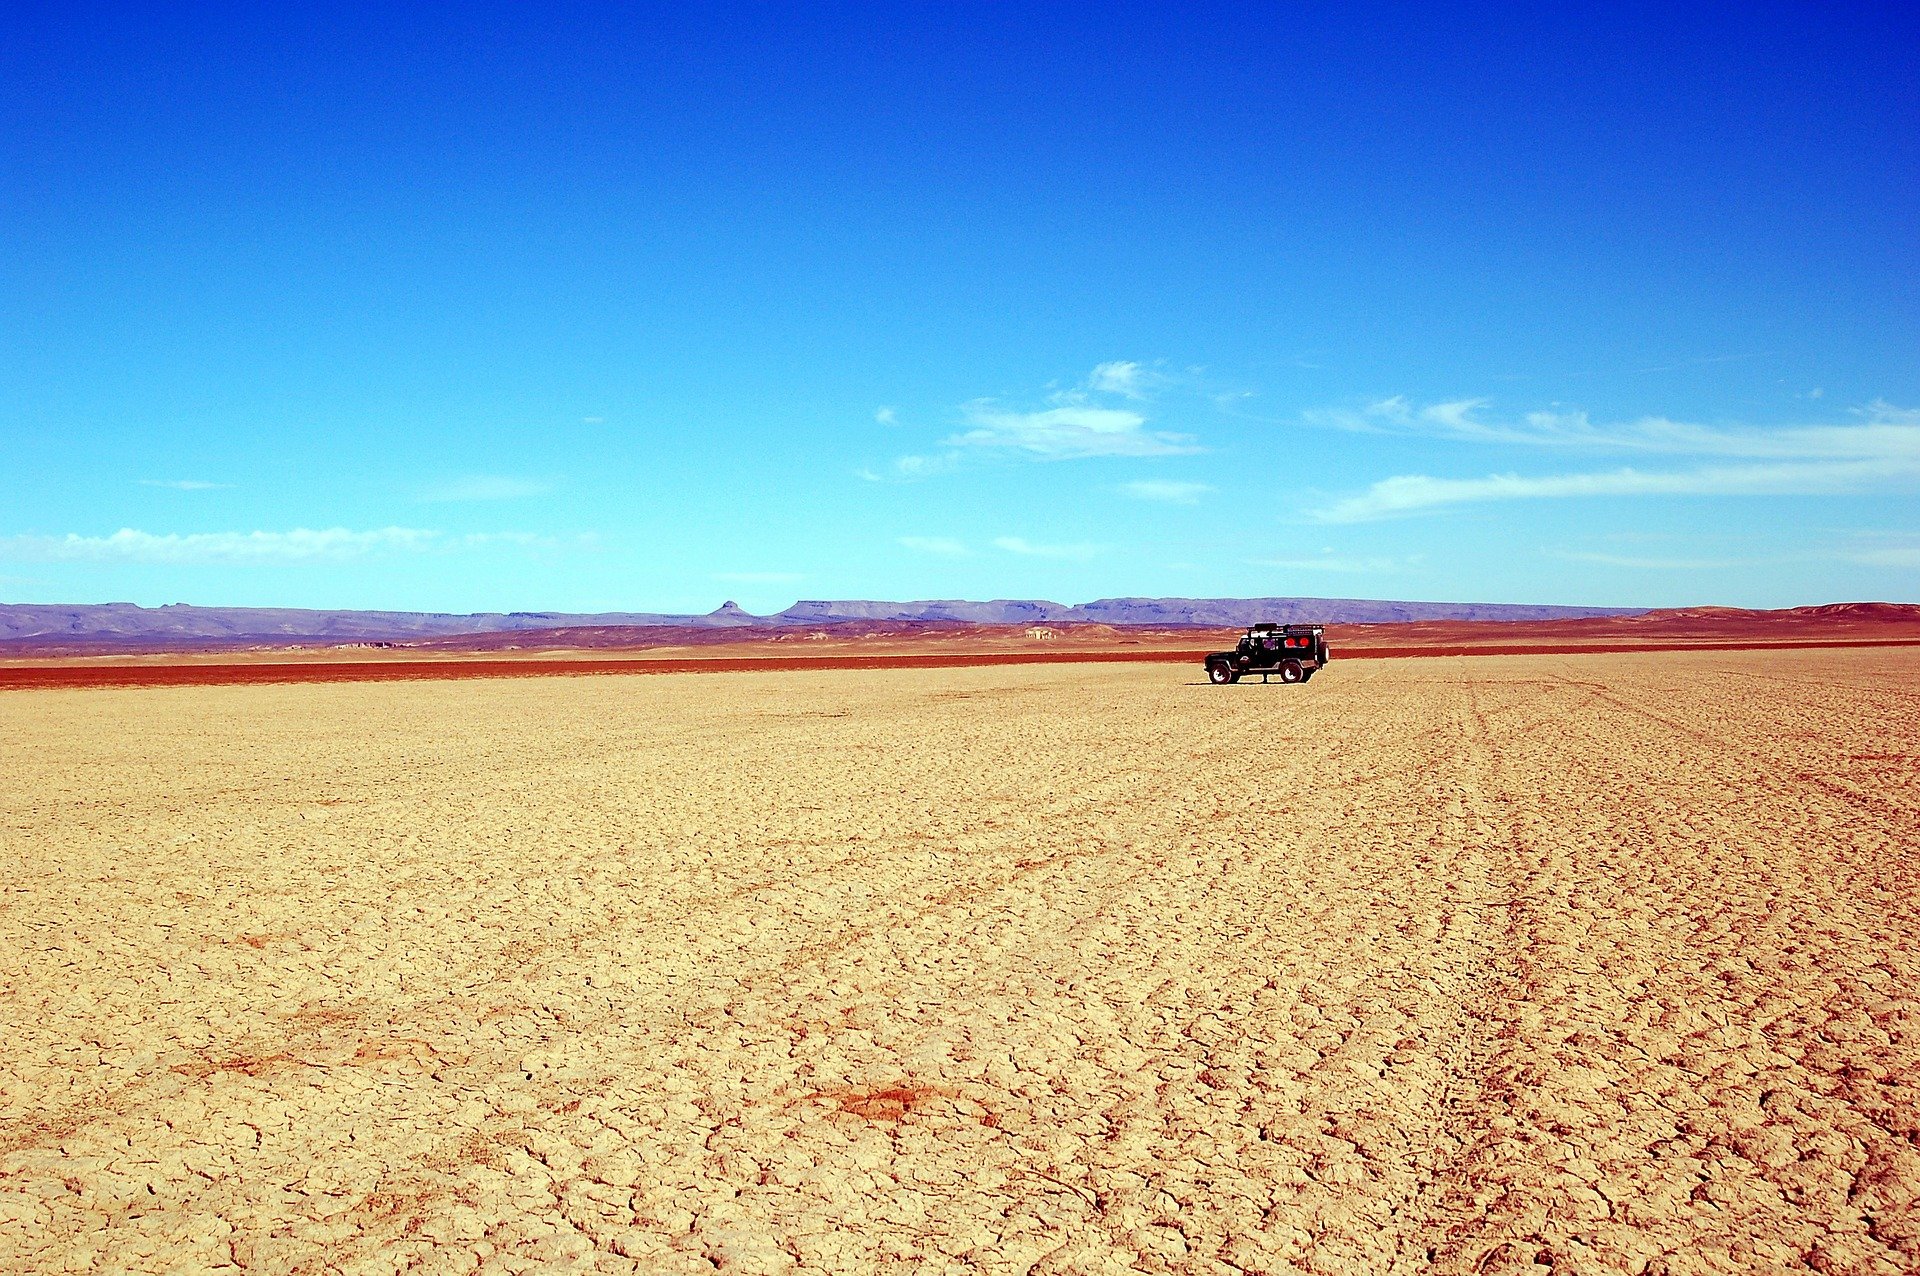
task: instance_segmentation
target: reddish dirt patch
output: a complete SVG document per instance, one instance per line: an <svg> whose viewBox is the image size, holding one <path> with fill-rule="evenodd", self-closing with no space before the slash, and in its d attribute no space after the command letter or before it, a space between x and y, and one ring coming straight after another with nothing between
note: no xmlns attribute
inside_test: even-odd
<svg viewBox="0 0 1920 1276"><path fill-rule="evenodd" d="M259 1055L243 1054L221 1059L203 1055L191 1063L174 1066L172 1071L204 1080L220 1072L238 1072L253 1078L287 1065L301 1065L303 1061L283 1052Z"/></svg>
<svg viewBox="0 0 1920 1276"><path fill-rule="evenodd" d="M855 1116L865 1120L894 1123L902 1120L911 1112L934 1098L947 1096L936 1088L903 1083L884 1087L860 1089L837 1089L821 1091L808 1095L807 1099L828 1103L839 1113Z"/></svg>

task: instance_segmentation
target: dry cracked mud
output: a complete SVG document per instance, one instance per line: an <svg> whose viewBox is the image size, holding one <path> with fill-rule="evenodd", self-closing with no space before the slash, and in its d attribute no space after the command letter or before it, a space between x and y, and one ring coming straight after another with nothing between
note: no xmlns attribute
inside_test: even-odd
<svg viewBox="0 0 1920 1276"><path fill-rule="evenodd" d="M1309 686L1212 688L1167 665L9 693L0 697L0 1269L8 1271L710 1271L1909 1272L1920 1266L1916 987L1920 982L1920 653L1898 652L1527 657L1339 663Z"/></svg>

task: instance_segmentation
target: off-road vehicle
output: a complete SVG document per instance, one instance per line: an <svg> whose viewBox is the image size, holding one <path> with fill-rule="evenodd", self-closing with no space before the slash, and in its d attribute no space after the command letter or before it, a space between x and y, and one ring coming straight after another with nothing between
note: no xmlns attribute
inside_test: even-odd
<svg viewBox="0 0 1920 1276"><path fill-rule="evenodd" d="M1244 675L1258 674L1264 681L1276 676L1284 683L1305 682L1327 663L1329 657L1322 625L1260 623L1250 627L1234 650L1209 654L1204 661L1207 675L1211 683L1224 685L1236 682Z"/></svg>

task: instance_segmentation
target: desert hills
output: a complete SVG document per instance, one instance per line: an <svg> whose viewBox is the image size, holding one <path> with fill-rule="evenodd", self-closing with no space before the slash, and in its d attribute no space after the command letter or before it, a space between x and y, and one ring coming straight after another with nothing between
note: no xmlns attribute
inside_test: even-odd
<svg viewBox="0 0 1920 1276"><path fill-rule="evenodd" d="M675 623L523 624L537 613L512 613L513 628L441 633L444 623L476 619L416 613L296 613L336 618L323 634L218 632L226 609L153 609L173 616L191 610L184 627L213 630L212 636L136 632L116 607L114 628L22 634L17 613L15 636L0 638L0 687L179 685L471 678L596 674L959 667L1022 664L1157 662L1198 664L1207 652L1232 647L1240 624L1058 622L986 623L929 615L796 623L788 614L716 623L707 616ZM1843 603L1770 611L1710 607L1533 618L1526 613L1573 609L1519 608L1511 619L1422 618L1375 622L1338 620L1340 600L1243 600L1250 616L1286 618L1281 601L1325 623L1336 662L1365 658L1859 647L1920 645L1920 604ZM426 630L402 635L376 626L395 616ZM1447 604L1380 604L1371 607L1447 610ZM949 604L870 604L880 607L947 608ZM1206 604L1216 615L1230 599Z"/></svg>
<svg viewBox="0 0 1920 1276"><path fill-rule="evenodd" d="M1258 620L1326 624L1335 647L1351 653L1380 648L1408 655L1425 650L1495 646L1582 648L1601 643L1769 645L1784 642L1828 644L1920 640L1920 604L1857 601L1765 611L1713 606L1650 610L1298 598L1254 599L1108 599L1070 606L1047 602L801 602L779 613L756 616L730 602L706 615L522 612L469 614L165 606L0 604L0 660L143 655L242 655L278 652L421 654L614 651L671 653L683 648L710 654L720 647L760 650L798 642L823 653L854 643L867 653L908 646L929 649L1031 649L1040 641L1057 651L1129 648L1186 652L1231 642L1232 631Z"/></svg>
<svg viewBox="0 0 1920 1276"><path fill-rule="evenodd" d="M296 642L403 642L427 638L567 629L618 630L717 630L850 624L961 625L1103 624L1118 626L1242 626L1259 620L1364 623L1423 621L1525 621L1633 614L1631 609L1527 605L1275 597L1246 599L1111 598L1071 606L1043 600L801 601L778 613L754 616L730 600L712 612L697 615L639 612L581 614L541 611L472 614L172 605L150 608L129 604L0 604L0 647L167 649Z"/></svg>

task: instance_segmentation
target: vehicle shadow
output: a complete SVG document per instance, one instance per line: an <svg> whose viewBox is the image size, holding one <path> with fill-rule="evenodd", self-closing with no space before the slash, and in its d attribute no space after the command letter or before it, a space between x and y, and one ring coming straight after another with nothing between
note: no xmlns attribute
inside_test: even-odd
<svg viewBox="0 0 1920 1276"><path fill-rule="evenodd" d="M1280 687L1301 685L1282 683L1276 678L1270 681L1243 678L1239 683L1229 684L1233 686L1273 686ZM1213 688L1217 685L1204 678L1196 680L1184 681L1179 685Z"/></svg>

